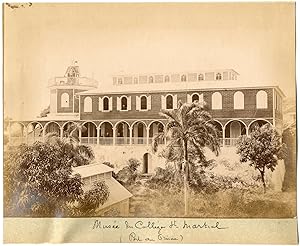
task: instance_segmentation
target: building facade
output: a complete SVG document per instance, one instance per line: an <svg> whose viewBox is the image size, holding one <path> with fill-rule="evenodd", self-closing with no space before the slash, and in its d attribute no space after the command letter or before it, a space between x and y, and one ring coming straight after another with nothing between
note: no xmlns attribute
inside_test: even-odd
<svg viewBox="0 0 300 246"><path fill-rule="evenodd" d="M282 102L284 95L278 86L268 83L253 84L255 83L240 82L238 73L232 69L178 73L121 75L113 76L111 86L106 88L101 86L97 89L97 81L80 75L79 66L69 66L64 76L51 79L49 83L50 95L50 113L46 117L25 121L10 121L10 144L17 144L24 142L31 143L37 140L42 140L48 132L57 132L62 138L71 124L77 124L82 127L78 134L80 143L104 146L150 146L155 135L164 130L166 121L159 113L161 109L175 109L179 100L183 102L190 102L197 101L204 104L206 108L213 118L213 122L220 133L221 144L223 147L234 146L239 135L248 135L254 125L272 124L280 133L282 129ZM149 158L144 156L140 159Z"/></svg>

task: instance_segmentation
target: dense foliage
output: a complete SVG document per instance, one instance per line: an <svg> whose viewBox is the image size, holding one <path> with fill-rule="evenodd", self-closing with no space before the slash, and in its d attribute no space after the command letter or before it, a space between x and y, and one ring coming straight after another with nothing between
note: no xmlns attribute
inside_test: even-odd
<svg viewBox="0 0 300 246"><path fill-rule="evenodd" d="M263 185L265 192L266 190L265 173L266 169L274 171L277 165L277 161L284 158L286 155L286 148L285 144L281 143L279 134L268 124L266 124L261 127L257 127L251 132L249 136L242 136L239 140L237 146L237 153L240 154L240 162L248 162L250 166L252 166L260 172Z"/></svg>
<svg viewBox="0 0 300 246"><path fill-rule="evenodd" d="M116 174L116 179L123 185L127 186L133 184L134 184L138 177L138 168L141 164L139 160L132 158L128 160L127 165Z"/></svg>
<svg viewBox="0 0 300 246"><path fill-rule="evenodd" d="M105 202L109 194L107 188L104 183L99 184L92 188L92 190L84 193L80 176L72 174L74 167L89 164L91 160L94 156L92 150L87 146L75 144L71 139L61 139L54 136L47 136L45 143L36 142L31 145L24 144L14 147L10 147L5 151L4 162L4 208L5 216L52 216L60 217L74 214L74 204L82 204L81 208L76 210L78 215L92 212L98 204Z"/></svg>

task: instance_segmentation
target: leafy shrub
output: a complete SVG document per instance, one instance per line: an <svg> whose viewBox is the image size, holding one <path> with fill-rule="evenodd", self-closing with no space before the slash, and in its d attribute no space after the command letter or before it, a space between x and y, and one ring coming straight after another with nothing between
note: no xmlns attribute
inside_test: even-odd
<svg viewBox="0 0 300 246"><path fill-rule="evenodd" d="M135 183L138 177L138 168L141 164L137 159L131 158L130 160L129 158L127 165L116 174L116 179L123 185L127 186L131 185Z"/></svg>
<svg viewBox="0 0 300 246"><path fill-rule="evenodd" d="M77 208L77 213L82 216L83 215L87 216L93 214L98 207L106 202L109 196L109 191L108 187L105 183L105 181L98 181L94 183L93 184L92 189L89 190L84 193L79 200L79 202Z"/></svg>
<svg viewBox="0 0 300 246"><path fill-rule="evenodd" d="M175 192L182 190L183 184L183 175L179 172L172 166L171 165L167 165L165 169L159 167L155 169L155 173L150 179L146 181L146 184L149 188L154 189L166 189L170 191L170 192L174 191Z"/></svg>

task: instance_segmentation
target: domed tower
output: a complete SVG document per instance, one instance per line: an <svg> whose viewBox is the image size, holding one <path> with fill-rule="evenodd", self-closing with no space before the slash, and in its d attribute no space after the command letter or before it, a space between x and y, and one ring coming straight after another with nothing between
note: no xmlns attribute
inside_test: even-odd
<svg viewBox="0 0 300 246"><path fill-rule="evenodd" d="M62 77L54 77L49 80L50 98L50 114L48 115L55 116L74 116L74 117L78 116L79 110L79 97L75 95L77 93L97 88L98 82L94 79L81 76L79 67L76 61L74 64L68 67L64 76Z"/></svg>

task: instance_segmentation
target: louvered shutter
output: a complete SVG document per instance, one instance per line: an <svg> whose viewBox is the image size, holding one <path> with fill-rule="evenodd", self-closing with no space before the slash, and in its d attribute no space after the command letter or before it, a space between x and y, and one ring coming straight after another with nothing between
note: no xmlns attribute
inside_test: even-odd
<svg viewBox="0 0 300 246"><path fill-rule="evenodd" d="M100 96L99 99L99 111L103 111L103 100Z"/></svg>
<svg viewBox="0 0 300 246"><path fill-rule="evenodd" d="M147 110L151 110L151 96L150 94L147 98Z"/></svg>
<svg viewBox="0 0 300 246"><path fill-rule="evenodd" d="M166 109L166 100L165 96L162 95L161 98L161 107L162 109Z"/></svg>
<svg viewBox="0 0 300 246"><path fill-rule="evenodd" d="M109 99L109 111L112 111L113 107L112 106L113 99L111 96Z"/></svg>
<svg viewBox="0 0 300 246"><path fill-rule="evenodd" d="M117 110L119 110L120 112L121 108L121 102L120 97L117 97Z"/></svg>
<svg viewBox="0 0 300 246"><path fill-rule="evenodd" d="M136 110L139 111L140 111L141 107L140 106L140 96L136 96Z"/></svg>
<svg viewBox="0 0 300 246"><path fill-rule="evenodd" d="M176 109L177 109L177 95L174 95L173 98L173 108Z"/></svg>
<svg viewBox="0 0 300 246"><path fill-rule="evenodd" d="M131 110L131 96L130 96L127 98L128 102L127 109L130 110Z"/></svg>

